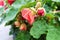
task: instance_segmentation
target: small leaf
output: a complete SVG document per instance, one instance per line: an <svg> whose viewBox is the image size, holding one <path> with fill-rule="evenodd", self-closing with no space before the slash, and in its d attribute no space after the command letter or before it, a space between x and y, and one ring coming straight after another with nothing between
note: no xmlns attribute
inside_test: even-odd
<svg viewBox="0 0 60 40"><path fill-rule="evenodd" d="M50 17L48 18L53 19L55 17L53 13L48 13L47 12L46 17Z"/></svg>

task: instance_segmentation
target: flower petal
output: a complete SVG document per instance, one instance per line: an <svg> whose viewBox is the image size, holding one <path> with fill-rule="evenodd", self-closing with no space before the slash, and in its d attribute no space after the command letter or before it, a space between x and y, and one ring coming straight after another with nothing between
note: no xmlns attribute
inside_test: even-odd
<svg viewBox="0 0 60 40"><path fill-rule="evenodd" d="M30 25L31 24L34 22L34 15L32 15L33 11L28 8L24 8L21 12L22 13L22 17L26 19Z"/></svg>

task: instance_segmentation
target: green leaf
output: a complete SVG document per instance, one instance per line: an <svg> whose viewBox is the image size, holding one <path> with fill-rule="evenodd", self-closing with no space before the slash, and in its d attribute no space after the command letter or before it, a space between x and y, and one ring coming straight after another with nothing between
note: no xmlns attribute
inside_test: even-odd
<svg viewBox="0 0 60 40"><path fill-rule="evenodd" d="M15 39L16 40L30 40L30 34L27 32L19 32Z"/></svg>
<svg viewBox="0 0 60 40"><path fill-rule="evenodd" d="M51 0L55 2L60 2L60 0Z"/></svg>
<svg viewBox="0 0 60 40"><path fill-rule="evenodd" d="M47 12L48 12L52 11L52 7L51 9L48 5L44 5L44 7L46 11Z"/></svg>
<svg viewBox="0 0 60 40"><path fill-rule="evenodd" d="M47 25L44 20L39 20L34 23L32 29L31 27L30 33L33 37L38 39L41 35L45 33L47 29L47 27L46 29Z"/></svg>
<svg viewBox="0 0 60 40"><path fill-rule="evenodd" d="M0 17L4 11L4 8L2 6L0 9Z"/></svg>
<svg viewBox="0 0 60 40"><path fill-rule="evenodd" d="M53 13L48 13L44 16L49 17L51 18L49 19L53 19L55 17Z"/></svg>
<svg viewBox="0 0 60 40"><path fill-rule="evenodd" d="M47 35L46 40L60 40L60 37L59 39L60 35L60 27L58 28L53 27L55 26L50 26L50 29L49 27Z"/></svg>
<svg viewBox="0 0 60 40"><path fill-rule="evenodd" d="M14 19L17 14L17 9L11 8L13 9L9 9L11 10L7 13L5 19L4 17L4 22L7 22L13 19Z"/></svg>
<svg viewBox="0 0 60 40"><path fill-rule="evenodd" d="M54 14L59 17L60 17L60 12Z"/></svg>
<svg viewBox="0 0 60 40"><path fill-rule="evenodd" d="M21 9L24 8L34 7L36 4L36 2L29 2L29 3L22 6Z"/></svg>
<svg viewBox="0 0 60 40"><path fill-rule="evenodd" d="M9 8L10 10L9 11L6 11L6 17L3 19L4 21L2 21L6 23L12 20L16 17L16 15L21 11L21 9L26 7L31 7L31 6L34 6L36 4L34 3L35 1L34 2L32 0L28 3L26 1L23 0L18 0L18 1L17 0L12 4L12 6ZM32 4L30 5L30 3ZM24 7L23 5L25 5ZM26 6L27 4L28 6ZM23 7L22 6L23 6Z"/></svg>

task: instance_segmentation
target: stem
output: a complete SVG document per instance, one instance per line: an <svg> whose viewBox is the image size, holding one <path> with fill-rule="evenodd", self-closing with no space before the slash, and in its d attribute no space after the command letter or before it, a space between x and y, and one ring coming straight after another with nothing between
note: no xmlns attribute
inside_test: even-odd
<svg viewBox="0 0 60 40"><path fill-rule="evenodd" d="M58 11L51 11L54 13L59 13L60 11L60 10L56 10Z"/></svg>

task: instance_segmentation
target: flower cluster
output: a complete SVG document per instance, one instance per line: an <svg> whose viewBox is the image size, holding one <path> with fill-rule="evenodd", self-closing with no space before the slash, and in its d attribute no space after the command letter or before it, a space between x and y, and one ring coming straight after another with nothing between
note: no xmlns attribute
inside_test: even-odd
<svg viewBox="0 0 60 40"><path fill-rule="evenodd" d="M31 10L33 9L28 8L24 8L23 10L22 8L21 14L22 12L22 17L27 20L29 24L33 24L34 20L36 15L43 16L45 15L45 9L43 8L39 8L35 11L37 11L37 13L33 13L35 12Z"/></svg>
<svg viewBox="0 0 60 40"><path fill-rule="evenodd" d="M39 4L40 2L37 2L36 8L32 7L31 8L24 8L21 10L21 15L22 15L22 17L24 20L26 20L29 25L32 25L34 22L36 17L37 18L37 17L40 17L45 15L45 9L43 7L41 7L40 6L38 7L38 5L41 5L41 4ZM15 22L16 27L20 27L19 29L21 30L27 30L26 24L25 23L22 23L17 21ZM21 20L21 17L19 21ZM37 7L38 7L38 8ZM20 16L19 17L20 17Z"/></svg>

